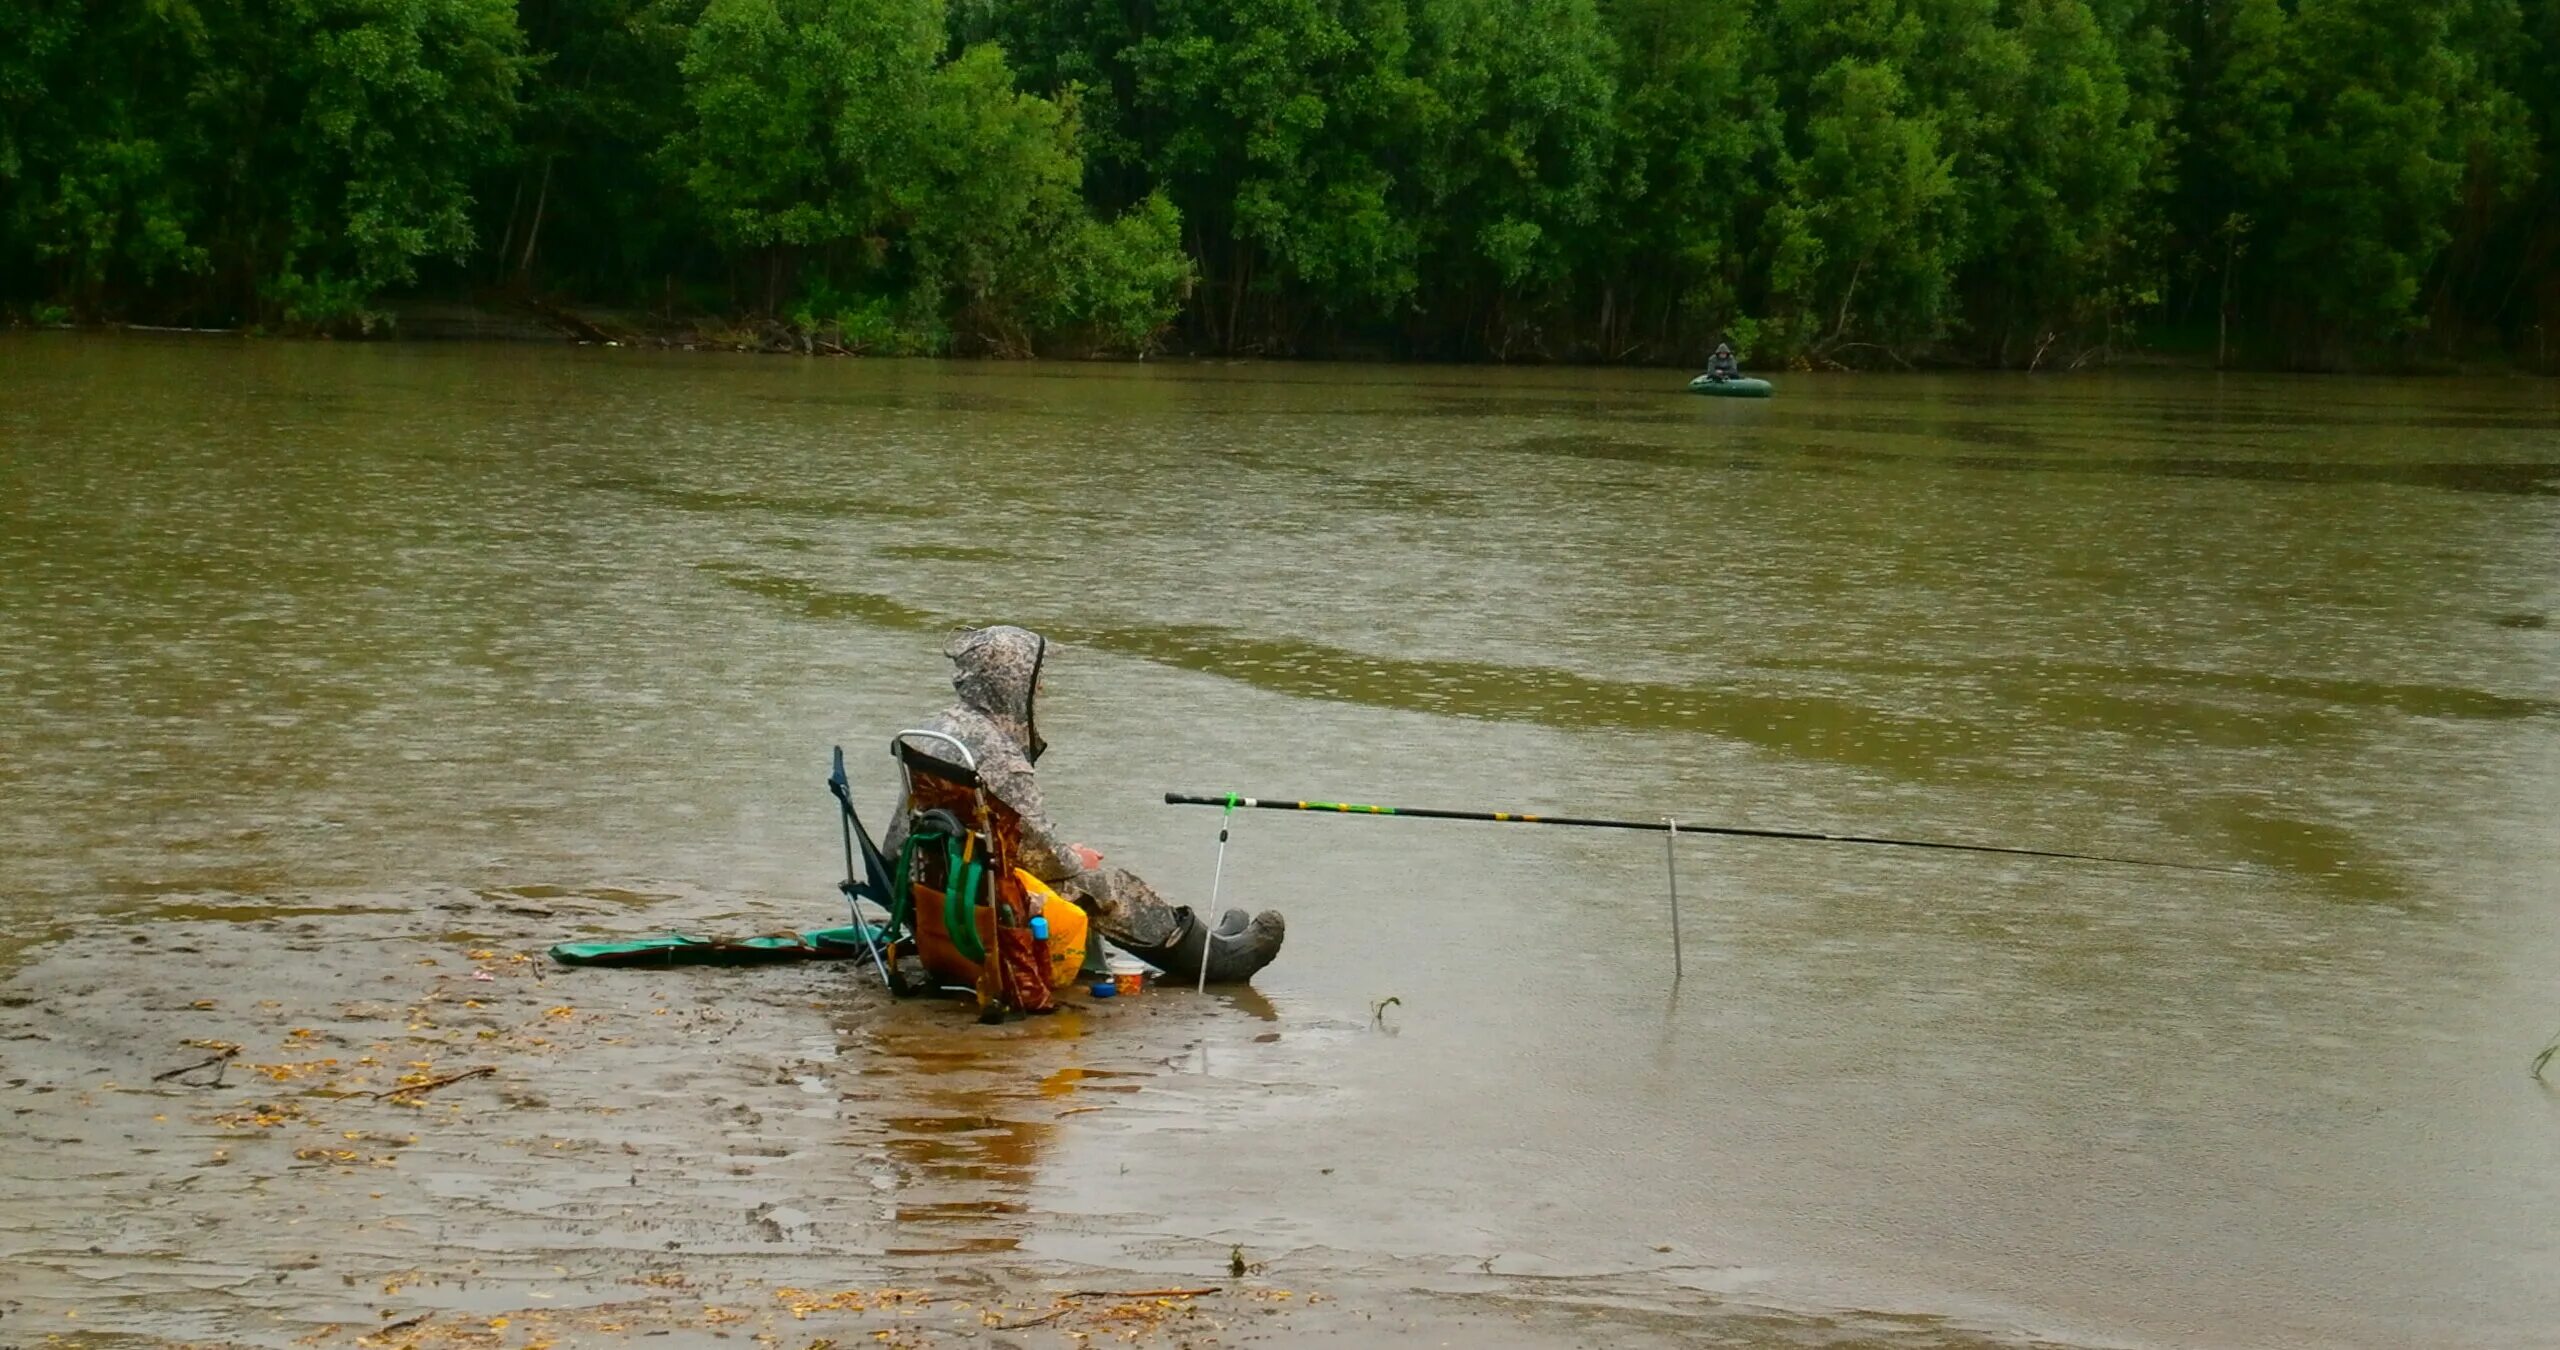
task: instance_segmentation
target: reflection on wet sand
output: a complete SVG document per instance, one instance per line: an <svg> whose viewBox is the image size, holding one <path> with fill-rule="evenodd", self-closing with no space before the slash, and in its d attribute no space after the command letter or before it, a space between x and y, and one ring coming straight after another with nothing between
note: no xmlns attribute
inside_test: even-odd
<svg viewBox="0 0 2560 1350"><path fill-rule="evenodd" d="M897 1112L853 1114L855 1142L878 1150L893 1166L886 1178L899 1235L885 1251L891 1257L924 1257L1017 1249L1038 1220L1031 1203L1041 1164L1067 1119L1090 1110L1084 1094L1124 1096L1143 1091L1149 1070L1093 1068L1082 1063L1085 1019L1073 1006L1052 1017L1017 1024L1001 1037L946 1022L943 1008L929 1002L895 1007L886 1018L843 1026L844 1034L866 1053L856 1072L860 1100L895 1097Z"/></svg>

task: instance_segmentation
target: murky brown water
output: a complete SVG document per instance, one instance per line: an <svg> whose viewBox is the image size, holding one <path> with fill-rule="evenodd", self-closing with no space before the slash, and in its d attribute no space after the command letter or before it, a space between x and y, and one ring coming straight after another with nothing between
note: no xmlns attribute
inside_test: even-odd
<svg viewBox="0 0 2560 1350"><path fill-rule="evenodd" d="M1206 890L1216 817L1158 804L1167 789L1838 828L2253 865L2237 877L1706 839L1683 844L1687 979L1671 988L1659 839L1592 832L1256 814L1237 823L1227 898L1291 915L1290 949L1251 996L1156 1024L1163 1064L1051 1052L1018 1084L985 1064L964 1018L901 1017L847 1043L848 1071L905 1075L951 1101L872 1123L913 1228L956 1250L1134 1268L1203 1244L1322 1254L1337 1267L1577 1277L1817 1308L1912 1310L2086 1344L2529 1346L2560 1319L2560 1104L2524 1073L2560 1004L2560 391L2548 383L1793 377L1763 406L1687 398L1669 373L808 362L507 349L0 337L0 911L19 934L265 907L397 907L451 891L547 888L772 925L826 921L836 846L820 782L828 743L850 747L865 807L886 811L885 738L938 703L949 624L1010 619L1063 639L1044 712L1055 801L1093 843L1176 893ZM1012 1112L1056 1083L1105 1110Z"/></svg>

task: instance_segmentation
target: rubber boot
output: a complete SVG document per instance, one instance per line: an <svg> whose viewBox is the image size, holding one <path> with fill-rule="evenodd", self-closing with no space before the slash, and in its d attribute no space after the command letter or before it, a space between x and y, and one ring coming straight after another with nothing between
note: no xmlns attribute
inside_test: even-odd
<svg viewBox="0 0 2560 1350"><path fill-rule="evenodd" d="M1285 920L1277 911L1265 911L1249 918L1242 909L1229 909L1218 922L1216 940L1210 947L1207 983L1226 984L1245 983L1277 957L1285 939ZM1140 947L1121 944L1134 955L1164 971L1166 985L1190 987L1200 983L1201 954L1205 933L1195 914L1186 906L1175 906L1181 929L1171 942L1158 946Z"/></svg>

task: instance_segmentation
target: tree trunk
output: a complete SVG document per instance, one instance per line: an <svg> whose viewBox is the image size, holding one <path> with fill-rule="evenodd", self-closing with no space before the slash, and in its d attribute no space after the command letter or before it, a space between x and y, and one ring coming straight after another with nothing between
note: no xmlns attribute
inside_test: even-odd
<svg viewBox="0 0 2560 1350"><path fill-rule="evenodd" d="M546 155L542 176L522 255L518 265L518 280L528 284L546 207L548 186L551 176L554 158Z"/></svg>
<svg viewBox="0 0 2560 1350"><path fill-rule="evenodd" d="M521 213L524 178L520 172L511 200L506 229L500 246L495 255L497 270L497 280L503 283L508 266L507 261L513 250L513 241L518 218Z"/></svg>
<svg viewBox="0 0 2560 1350"><path fill-rule="evenodd" d="M1862 276L1865 259L1863 257L1854 267L1837 312L1834 331L1830 339L1831 344L1837 344L1845 332L1845 325L1858 283Z"/></svg>
<svg viewBox="0 0 2560 1350"><path fill-rule="evenodd" d="M2220 281L2220 292L2218 300L2216 370L2227 368L2227 336L2232 270L2236 263L2236 234L2226 234L2226 260Z"/></svg>
<svg viewBox="0 0 2560 1350"><path fill-rule="evenodd" d="M1231 356L1236 350L1237 325L1243 300L1246 281L1246 247L1242 240L1235 240L1231 249L1232 269L1229 301L1225 328L1224 353Z"/></svg>

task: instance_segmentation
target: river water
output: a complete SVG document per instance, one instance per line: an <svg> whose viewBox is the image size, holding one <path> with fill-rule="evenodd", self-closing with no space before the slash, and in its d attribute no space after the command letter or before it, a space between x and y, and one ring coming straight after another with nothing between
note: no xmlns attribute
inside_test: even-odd
<svg viewBox="0 0 2560 1350"><path fill-rule="evenodd" d="M2560 1322L2560 1101L2526 1072L2560 1005L2560 385L2141 376L1785 378L1766 404L1690 399L1667 372L808 361L508 347L301 344L47 335L0 337L0 906L19 947L85 924L275 909L396 908L441 887L575 892L784 925L828 922L837 859L823 760L844 743L865 811L886 818L889 735L942 702L941 636L956 624L1015 621L1052 634L1043 779L1071 829L1184 900L1208 890L1218 817L1160 803L1167 790L1781 826L2137 855L2234 870L2184 871L1699 837L1679 843L1684 976L1675 983L1659 835L1249 812L1236 819L1224 897L1289 915L1289 947L1253 993L1153 1011L1172 1085L961 1166L918 1125L898 1155L1056 1259L1141 1261L1149 1244L1237 1243L1350 1267L1545 1279L1937 1317L2080 1345L2527 1347ZM927 1008L861 1055L970 1044L965 1013Z"/></svg>

